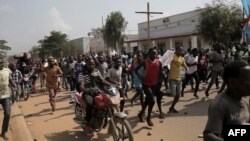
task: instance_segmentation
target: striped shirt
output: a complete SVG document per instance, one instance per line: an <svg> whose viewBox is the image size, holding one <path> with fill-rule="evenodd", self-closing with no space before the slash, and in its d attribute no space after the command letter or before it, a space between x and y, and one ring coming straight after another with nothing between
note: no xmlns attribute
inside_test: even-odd
<svg viewBox="0 0 250 141"><path fill-rule="evenodd" d="M23 77L21 72L19 70L15 70L15 71L11 73L11 79L16 85L20 82Z"/></svg>
<svg viewBox="0 0 250 141"><path fill-rule="evenodd" d="M94 86L93 82L93 78L96 77L100 76L101 78L101 74L98 69L94 69L92 73L90 75L87 71L83 76L83 79L84 87L89 88Z"/></svg>

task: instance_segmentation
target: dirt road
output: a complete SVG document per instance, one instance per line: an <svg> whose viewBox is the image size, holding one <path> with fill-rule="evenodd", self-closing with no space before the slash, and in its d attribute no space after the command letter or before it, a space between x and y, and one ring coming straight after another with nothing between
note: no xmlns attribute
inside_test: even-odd
<svg viewBox="0 0 250 141"><path fill-rule="evenodd" d="M155 104L153 112L153 119L154 126L150 127L145 123L139 122L137 115L140 109L139 101L134 104L134 107L131 107L130 102L127 100L125 110L128 115L128 119L133 130L135 140L138 141L202 141L202 138L198 138L198 135L202 134L207 118L207 110L210 102L217 93L217 89L212 89L211 99L205 99L204 95L205 84L201 84L200 89L201 91L197 94L201 97L198 99L194 99L192 90L190 92L190 86L187 86L185 95L175 107L179 110L179 114L167 114L169 106L172 102L173 98L171 97L164 96L163 103L163 108L166 117L162 120L158 118L157 105ZM74 114L74 109L70 103L69 105L70 97L68 92L61 92L57 95L56 102L56 111L52 114L49 102L49 98L47 93L34 94L28 101L22 101L18 103L21 110L25 116L25 118L33 136L38 141L91 141L89 140L98 141L112 141L112 136L107 134L107 128L98 133L91 139L85 135L84 135L80 126L73 122ZM128 95L131 97L136 92L130 91Z"/></svg>

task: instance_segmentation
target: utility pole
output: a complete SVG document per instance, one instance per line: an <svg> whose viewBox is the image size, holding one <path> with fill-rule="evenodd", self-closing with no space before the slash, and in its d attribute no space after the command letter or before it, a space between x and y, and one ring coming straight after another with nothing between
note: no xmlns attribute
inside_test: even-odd
<svg viewBox="0 0 250 141"><path fill-rule="evenodd" d="M67 43L69 54L71 57L71 52L70 39L70 35L68 34L67 36L68 40L67 38Z"/></svg>
<svg viewBox="0 0 250 141"><path fill-rule="evenodd" d="M136 12L134 13L141 14L147 14L147 25L148 39L147 38L148 42L148 47L151 48L150 33L150 14L163 14L163 12L151 12L150 9L149 2L147 2L147 11L145 12Z"/></svg>
<svg viewBox="0 0 250 141"><path fill-rule="evenodd" d="M104 30L104 26L103 15L102 17L102 30L101 28L102 32L101 30L102 36L102 37L104 45L104 52L106 48L106 50L105 55L107 51L109 53L107 45L105 40L104 39L104 33L103 28Z"/></svg>
<svg viewBox="0 0 250 141"><path fill-rule="evenodd" d="M245 15L244 8L243 6L242 9L243 11L242 16L243 20L242 25L243 29L242 27L242 41L245 42L246 41L244 28L245 24L245 17L244 13Z"/></svg>

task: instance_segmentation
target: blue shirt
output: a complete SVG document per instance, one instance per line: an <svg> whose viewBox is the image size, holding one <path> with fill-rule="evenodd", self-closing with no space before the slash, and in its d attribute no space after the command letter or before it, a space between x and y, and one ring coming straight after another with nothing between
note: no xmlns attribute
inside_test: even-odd
<svg viewBox="0 0 250 141"><path fill-rule="evenodd" d="M83 74L85 70L85 66L84 63L77 63L79 62L75 63L75 67L76 75L77 82L79 82L83 81Z"/></svg>
<svg viewBox="0 0 250 141"><path fill-rule="evenodd" d="M134 86L137 87L142 87L142 85L141 81L137 75L136 74L134 70L133 71L132 75L133 75ZM143 71L143 67L141 67L138 71L139 75L142 76ZM134 68L138 67L136 66L138 65L134 65Z"/></svg>

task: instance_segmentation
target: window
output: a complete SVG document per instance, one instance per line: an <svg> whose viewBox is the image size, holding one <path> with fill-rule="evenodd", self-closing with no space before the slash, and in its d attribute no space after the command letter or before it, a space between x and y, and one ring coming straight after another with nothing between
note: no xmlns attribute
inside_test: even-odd
<svg viewBox="0 0 250 141"><path fill-rule="evenodd" d="M175 41L175 47L183 47L183 42L181 41Z"/></svg>
<svg viewBox="0 0 250 141"><path fill-rule="evenodd" d="M142 49L143 51L147 52L148 46L148 45L149 44L146 43L142 44L143 49L142 47Z"/></svg>
<svg viewBox="0 0 250 141"><path fill-rule="evenodd" d="M192 46L191 41L188 41L188 45L190 46L187 47L192 48Z"/></svg>
<svg viewBox="0 0 250 141"><path fill-rule="evenodd" d="M157 43L157 49L162 52L165 52L166 50L166 44L164 43Z"/></svg>
<svg viewBox="0 0 250 141"><path fill-rule="evenodd" d="M203 47L200 45L202 45L201 40L199 37L197 40L197 48L200 49Z"/></svg>

